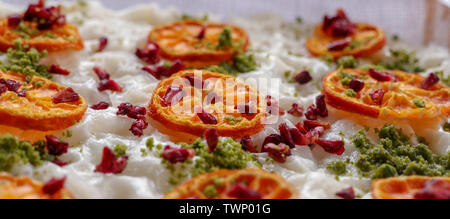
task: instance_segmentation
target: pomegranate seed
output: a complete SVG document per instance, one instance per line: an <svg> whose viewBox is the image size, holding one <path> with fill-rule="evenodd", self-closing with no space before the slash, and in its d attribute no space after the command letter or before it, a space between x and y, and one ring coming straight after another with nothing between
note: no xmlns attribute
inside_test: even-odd
<svg viewBox="0 0 450 219"><path fill-rule="evenodd" d="M204 132L204 136L207 142L209 150L209 152L213 152L216 148L218 144L219 139L219 135L218 134L217 129L213 128L209 128Z"/></svg>
<svg viewBox="0 0 450 219"><path fill-rule="evenodd" d="M308 131L309 131L315 128L315 127L319 127L320 126L324 128L325 130L330 129L331 125L330 123L324 122L315 121L305 120L304 123L304 128Z"/></svg>
<svg viewBox="0 0 450 219"><path fill-rule="evenodd" d="M68 152L69 144L65 142L60 141L58 138L52 135L47 135L46 137L45 135L46 141L46 147L48 151L48 153L52 155L59 156Z"/></svg>
<svg viewBox="0 0 450 219"><path fill-rule="evenodd" d="M434 85L440 81L438 80L440 80L438 76L433 73L430 73L428 77L422 81L420 87L423 89L427 90Z"/></svg>
<svg viewBox="0 0 450 219"><path fill-rule="evenodd" d="M181 60L178 59L174 61L168 70L168 76L170 76L180 71L184 70L186 66Z"/></svg>
<svg viewBox="0 0 450 219"><path fill-rule="evenodd" d="M305 137L307 141L308 145L315 143L324 132L324 128L320 126L319 126L309 131L305 134Z"/></svg>
<svg viewBox="0 0 450 219"><path fill-rule="evenodd" d="M324 19L323 26L323 30L329 32L332 36L339 37L347 36L354 33L356 30L356 25L350 21L347 17L345 13L342 9L338 9L337 14L336 16L329 18L331 17L325 16Z"/></svg>
<svg viewBox="0 0 450 219"><path fill-rule="evenodd" d="M262 195L259 192L248 187L244 184L242 183L239 183L232 185L227 194L230 198L231 197L239 199L262 199Z"/></svg>
<svg viewBox="0 0 450 219"><path fill-rule="evenodd" d="M205 36L206 31L206 27L204 26L202 26L202 27L198 35L197 34L197 39L202 40Z"/></svg>
<svg viewBox="0 0 450 219"><path fill-rule="evenodd" d="M147 128L148 127L148 123L146 122L145 117L141 117L141 119L136 119L138 120L134 121L130 129L129 129L133 134L134 135L140 137L143 135L143 130Z"/></svg>
<svg viewBox="0 0 450 219"><path fill-rule="evenodd" d="M286 162L286 158L291 155L290 147L282 143L278 145L272 144L274 143L270 143L264 146L264 151L266 151L271 158L280 163L282 163Z"/></svg>
<svg viewBox="0 0 450 219"><path fill-rule="evenodd" d="M301 122L299 122L295 125L296 127L302 134L306 134L307 132L307 130L306 130Z"/></svg>
<svg viewBox="0 0 450 219"><path fill-rule="evenodd" d="M395 77L393 75L385 73L380 72L374 69L369 69L369 73L370 77L371 77L376 80L382 82L395 80Z"/></svg>
<svg viewBox="0 0 450 219"><path fill-rule="evenodd" d="M147 72L153 76L157 79L159 80L163 75L167 75L167 68L164 66L145 66L141 69Z"/></svg>
<svg viewBox="0 0 450 219"><path fill-rule="evenodd" d="M242 149L245 151L247 151L253 153L257 153L257 150L253 143L252 139L248 136L246 136L241 139L240 144L242 145Z"/></svg>
<svg viewBox="0 0 450 219"><path fill-rule="evenodd" d="M22 15L18 14L12 14L7 17L8 25L10 27L17 27L20 23L22 20Z"/></svg>
<svg viewBox="0 0 450 219"><path fill-rule="evenodd" d="M24 90L22 91L16 92L16 94L20 97L26 97L26 91Z"/></svg>
<svg viewBox="0 0 450 219"><path fill-rule="evenodd" d="M99 40L99 46L97 50L97 52L102 52L106 47L108 43L108 38L106 37L100 37Z"/></svg>
<svg viewBox="0 0 450 219"><path fill-rule="evenodd" d="M209 92L207 95L207 96L206 100L207 104L215 104L219 102L220 102L220 98L216 92Z"/></svg>
<svg viewBox="0 0 450 219"><path fill-rule="evenodd" d="M0 84L6 85L6 87L7 87L9 91L16 92L17 92L20 87L21 87L21 83L13 80L1 78L0 80Z"/></svg>
<svg viewBox="0 0 450 219"><path fill-rule="evenodd" d="M166 145L162 154L162 158L168 161L173 164L180 162L183 162L190 158L194 157L195 152L194 149L180 148L172 147L168 145L167 146Z"/></svg>
<svg viewBox="0 0 450 219"><path fill-rule="evenodd" d="M104 147L103 149L103 153L101 163L97 165L94 171L94 172L109 173L117 174L123 172L123 171L126 167L127 166L128 156L122 156L118 158L116 156L113 151L109 148L108 147Z"/></svg>
<svg viewBox="0 0 450 219"><path fill-rule="evenodd" d="M121 103L118 107L118 113L117 111L116 115L126 115L132 110L133 106L132 104L128 103Z"/></svg>
<svg viewBox="0 0 450 219"><path fill-rule="evenodd" d="M286 123L281 123L278 128L282 137L283 142L289 146L290 148L294 148L295 146L295 144L291 135L289 128Z"/></svg>
<svg viewBox="0 0 450 219"><path fill-rule="evenodd" d="M66 180L66 179L65 175L64 177L57 179L58 178L53 178L48 181L42 188L42 190L45 194L52 195L53 195L62 190Z"/></svg>
<svg viewBox="0 0 450 219"><path fill-rule="evenodd" d="M191 86L196 88L199 89L203 89L204 85L204 84L202 80L198 78L193 75L189 75L185 76L185 77L188 81Z"/></svg>
<svg viewBox="0 0 450 219"><path fill-rule="evenodd" d="M327 117L328 115L328 111L326 105L325 99L325 95L321 94L316 97L316 99L317 111L319 116L323 117Z"/></svg>
<svg viewBox="0 0 450 219"><path fill-rule="evenodd" d="M64 103L68 103L78 101L80 98L78 94L71 88L70 87L63 90L61 91L52 96L52 100L54 104Z"/></svg>
<svg viewBox="0 0 450 219"><path fill-rule="evenodd" d="M137 49L135 55L143 61L150 64L155 64L159 62L160 60L160 48L157 44L153 42L149 42L145 48L143 49Z"/></svg>
<svg viewBox="0 0 450 219"><path fill-rule="evenodd" d="M276 145L277 145L283 142L282 136L278 134L272 134L268 136L267 136L264 141L262 145L262 151L265 152L264 147L266 145L270 143L272 143Z"/></svg>
<svg viewBox="0 0 450 219"><path fill-rule="evenodd" d="M311 77L309 72L307 71L302 71L302 72L295 76L294 79L297 83L301 84L305 84L312 80L312 77Z"/></svg>
<svg viewBox="0 0 450 219"><path fill-rule="evenodd" d="M186 96L186 92L181 87L169 86L166 93L162 98L162 105L166 107L168 106L172 106L178 103Z"/></svg>
<svg viewBox="0 0 450 219"><path fill-rule="evenodd" d="M420 191L417 192L414 196L415 199L450 199L450 183L446 181L434 179L429 181L424 182L423 187Z"/></svg>
<svg viewBox="0 0 450 219"><path fill-rule="evenodd" d="M138 115L145 115L146 113L146 109L145 107L137 106L132 106L131 110L127 113L127 115L129 118L138 119Z"/></svg>
<svg viewBox="0 0 450 219"><path fill-rule="evenodd" d="M305 135L303 135L307 132L303 133L298 129L296 128L292 128L289 130L293 140L294 141L296 145L306 145L310 144L310 139L309 141Z"/></svg>
<svg viewBox="0 0 450 219"><path fill-rule="evenodd" d="M385 91L381 89L378 89L374 91L369 94L369 95L375 104L376 103L377 105L381 105L382 103L383 97L385 93Z"/></svg>
<svg viewBox="0 0 450 219"><path fill-rule="evenodd" d="M254 116L256 114L256 110L254 104L252 102L248 102L243 105L235 106L235 110L236 108L239 112L240 113L246 115L250 117Z"/></svg>
<svg viewBox="0 0 450 219"><path fill-rule="evenodd" d="M349 46L351 42L351 39L347 38L345 39L339 40L331 42L328 45L328 50L331 51L340 51Z"/></svg>
<svg viewBox="0 0 450 219"><path fill-rule="evenodd" d="M60 66L56 64L52 64L48 71L53 74L58 74L68 76L66 75L70 75L70 71L61 67Z"/></svg>
<svg viewBox="0 0 450 219"><path fill-rule="evenodd" d="M67 163L69 162L62 161L58 159L56 159L52 161L51 162L61 167L63 167L69 164Z"/></svg>
<svg viewBox="0 0 450 219"><path fill-rule="evenodd" d="M197 107L196 111L197 113L197 115L204 124L212 124L214 125L218 123L216 117L213 115L207 112L202 108L201 107Z"/></svg>
<svg viewBox="0 0 450 219"><path fill-rule="evenodd" d="M364 82L361 80L354 78L349 82L349 87L355 91L356 92L358 92L362 90L364 86Z"/></svg>
<svg viewBox="0 0 450 219"><path fill-rule="evenodd" d="M345 151L345 146L344 148L345 143L342 141L335 141L320 139L318 139L314 142L323 148L326 152L335 154L340 155Z"/></svg>
<svg viewBox="0 0 450 219"><path fill-rule="evenodd" d="M9 88L5 85L0 83L0 95L7 91L8 89Z"/></svg>
<svg viewBox="0 0 450 219"><path fill-rule="evenodd" d="M30 4L24 15L24 20L29 21L38 21L38 29L42 30L49 29L53 27L53 25L64 25L66 22L65 16L61 14L61 8L60 6L56 7L52 6L45 8L45 4L41 1L37 4Z"/></svg>
<svg viewBox="0 0 450 219"><path fill-rule="evenodd" d="M316 120L318 116L318 107L317 109L316 105L312 104L312 105L308 107L306 113L305 112L305 117L310 120Z"/></svg>
<svg viewBox="0 0 450 219"><path fill-rule="evenodd" d="M98 89L100 91L108 90L120 92L122 91L122 87L116 82L113 80L101 80L99 84Z"/></svg>
<svg viewBox="0 0 450 219"><path fill-rule="evenodd" d="M293 103L295 104L292 104L292 107L289 111L288 109L288 113L294 116L299 117L303 116L303 111L304 109L301 105L300 107L297 103Z"/></svg>
<svg viewBox="0 0 450 219"><path fill-rule="evenodd" d="M355 194L353 188L354 187L350 187L346 189L344 189L341 191L337 193L336 192L336 196L337 196L344 199L355 199Z"/></svg>
<svg viewBox="0 0 450 219"><path fill-rule="evenodd" d="M90 107L93 109L96 110L102 110L107 109L110 105L109 103L105 102L101 101L103 102L100 102Z"/></svg>
<svg viewBox="0 0 450 219"><path fill-rule="evenodd" d="M98 67L94 67L93 69L96 74L100 80L108 80L110 79L110 75L105 69Z"/></svg>

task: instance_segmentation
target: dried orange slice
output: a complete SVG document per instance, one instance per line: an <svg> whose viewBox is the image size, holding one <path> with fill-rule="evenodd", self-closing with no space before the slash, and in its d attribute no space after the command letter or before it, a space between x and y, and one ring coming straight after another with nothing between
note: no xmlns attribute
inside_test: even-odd
<svg viewBox="0 0 450 219"><path fill-rule="evenodd" d="M420 197L423 198L446 198L444 197L450 198L450 177L439 177L417 176L403 176L399 177L395 177L383 179L378 179L373 181L372 186L372 194L373 198L378 199L411 199Z"/></svg>
<svg viewBox="0 0 450 219"><path fill-rule="evenodd" d="M437 83L427 90L420 87L421 83L425 78L417 74L404 72L396 70L383 73L386 76L392 77L392 80L386 81L379 81L369 76L369 71L360 69L344 69L331 72L323 79L323 92L328 104L338 109L376 118L393 118L416 119L433 118L441 116L448 116L450 113L450 88L442 83ZM349 91L349 85L344 85L344 79L351 77L364 82L364 86L359 92L352 92L354 97L345 93ZM379 99L375 97L378 90L385 95L378 95ZM424 105L418 105L419 102Z"/></svg>
<svg viewBox="0 0 450 219"><path fill-rule="evenodd" d="M240 51L245 51L249 43L249 39L247 33L241 28L229 24L205 23L194 20L182 20L163 26L157 27L151 31L148 37L148 41L158 44L161 48L161 56L166 59L171 60L181 59L188 67L193 67L200 68L206 66L219 64L224 61L228 62L232 60L232 57ZM231 35L232 47L217 48L219 40L219 35L223 32L225 28L231 28Z"/></svg>
<svg viewBox="0 0 450 219"><path fill-rule="evenodd" d="M335 58L346 56L362 57L369 56L383 48L386 42L384 31L380 28L369 24L363 23L356 23L356 32L346 37L335 37L330 35L323 31L322 24L316 26L314 30L315 36L308 38L306 42L306 47L310 53L314 56L331 56ZM336 43L343 42L347 41L348 46L339 50L335 50L329 49L330 44Z"/></svg>
<svg viewBox="0 0 450 219"><path fill-rule="evenodd" d="M0 173L0 199L73 199L73 195L64 188L52 195L46 194L43 190L44 185L31 179L27 177L14 177L6 173Z"/></svg>
<svg viewBox="0 0 450 219"><path fill-rule="evenodd" d="M232 76L203 70L186 70L175 74L168 78L160 82L154 91L149 106L149 113L152 118L160 122L165 126L173 130L184 132L199 136L208 128L212 127L216 128L220 136L241 137L254 134L262 130L264 126L263 121L266 109L265 100L253 86L243 81Z"/></svg>
<svg viewBox="0 0 450 219"><path fill-rule="evenodd" d="M203 199L211 198L220 199L293 199L298 197L298 193L294 186L290 184L280 176L273 173L269 173L260 169L243 169L241 170L221 170L197 176L176 187L174 190L165 196L166 199L186 199L190 198Z"/></svg>
<svg viewBox="0 0 450 219"><path fill-rule="evenodd" d="M80 96L74 101L67 100L60 102L55 102L56 95L66 90L71 89L57 84L47 79L35 76L31 77L30 83L26 83L26 78L23 74L15 73L5 73L0 71L0 81L6 80L15 83L20 83L20 87L15 91L7 90L0 93L0 124L20 128L26 130L31 129L43 131L66 129L81 120L87 108L87 102ZM23 96L18 94L25 91ZM71 93L74 95L77 93Z"/></svg>
<svg viewBox="0 0 450 219"><path fill-rule="evenodd" d="M32 34L25 38L17 31L19 27L9 27L7 18L2 18L0 21L0 51L6 52L8 48L14 48L14 41L19 40L21 41L22 45L28 45L29 47L33 47L40 51L46 50L50 52L55 51L67 50L68 49L80 50L84 48L83 40L78 31L77 27L70 24L65 24L61 26L56 26L51 29L47 30L43 30L39 31L37 28L37 22L22 21L23 25L25 25L27 29L32 30L36 30L36 33Z"/></svg>

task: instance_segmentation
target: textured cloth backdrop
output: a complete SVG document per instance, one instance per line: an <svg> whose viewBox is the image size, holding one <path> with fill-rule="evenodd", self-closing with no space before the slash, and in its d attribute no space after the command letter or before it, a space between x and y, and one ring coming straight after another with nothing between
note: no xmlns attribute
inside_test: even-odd
<svg viewBox="0 0 450 219"><path fill-rule="evenodd" d="M398 0L394 1L390 0L151 0L98 0L108 7L114 9L121 9L145 3L158 3L162 8L172 6L186 13L199 14L207 12L220 14L225 17L235 15L253 15L266 12L277 14L288 20L294 20L298 15L308 22L319 22L325 13L334 14L336 8L342 7L353 20L368 22L382 26L388 33L397 34L410 43L417 44L432 42L445 46L450 47L450 7L449 9L450 0ZM38 0L0 0L0 1L24 7L30 2L35 2Z"/></svg>

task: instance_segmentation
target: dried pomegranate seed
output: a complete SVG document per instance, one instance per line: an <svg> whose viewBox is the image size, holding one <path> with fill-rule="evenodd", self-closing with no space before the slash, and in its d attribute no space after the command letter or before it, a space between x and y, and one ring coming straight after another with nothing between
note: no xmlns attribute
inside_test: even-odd
<svg viewBox="0 0 450 219"><path fill-rule="evenodd" d="M283 142L291 148L294 148L295 146L295 144L290 132L289 128L286 123L281 123L278 128L282 137Z"/></svg>
<svg viewBox="0 0 450 219"><path fill-rule="evenodd" d="M181 60L177 59L178 60L175 60L169 68L168 71L168 75L167 75L168 77L180 71L184 70L186 66Z"/></svg>
<svg viewBox="0 0 450 219"><path fill-rule="evenodd" d="M307 130L306 130L301 122L299 122L295 125L296 127L302 134L306 134L307 132Z"/></svg>
<svg viewBox="0 0 450 219"><path fill-rule="evenodd" d="M345 151L345 146L344 148L345 143L342 141L335 141L320 139L318 139L314 142L323 148L326 152L335 154L340 155Z"/></svg>
<svg viewBox="0 0 450 219"><path fill-rule="evenodd" d="M110 105L109 103L101 101L101 102L98 103L90 107L93 109L96 110L102 110L107 109Z"/></svg>
<svg viewBox="0 0 450 219"><path fill-rule="evenodd" d="M204 124L212 124L214 125L218 123L216 117L213 115L207 112L202 108L201 107L197 107L195 111L197 112L197 115Z"/></svg>
<svg viewBox="0 0 450 219"><path fill-rule="evenodd" d="M101 80L99 84L98 89L100 91L108 90L120 92L122 91L122 87L116 82L113 80Z"/></svg>
<svg viewBox="0 0 450 219"><path fill-rule="evenodd" d="M149 42L145 48L143 49L138 48L135 53L137 57L141 59L143 61L150 64L155 64L159 62L160 60L160 46L153 42Z"/></svg>
<svg viewBox="0 0 450 219"><path fill-rule="evenodd" d="M22 20L22 15L18 14L12 14L7 17L8 25L10 27L15 27L19 25Z"/></svg>
<svg viewBox="0 0 450 219"><path fill-rule="evenodd" d="M288 113L294 116L299 117L303 116L303 111L304 109L301 105L300 107L297 103L293 103L295 104L292 104L292 107L289 111L288 109Z"/></svg>
<svg viewBox="0 0 450 219"><path fill-rule="evenodd" d="M240 144L242 145L242 149L245 151L247 151L253 153L257 153L257 150L253 143L252 139L248 136L246 136L241 139Z"/></svg>
<svg viewBox="0 0 450 219"><path fill-rule="evenodd" d="M378 89L374 91L369 94L369 95L375 104L376 103L377 105L381 105L382 103L383 97L385 93L385 91L381 89Z"/></svg>
<svg viewBox="0 0 450 219"><path fill-rule="evenodd" d="M190 158L194 157L195 152L194 149L180 148L172 147L168 145L167 146L166 145L162 154L162 158L168 161L173 164L180 162L183 162Z"/></svg>
<svg viewBox="0 0 450 219"><path fill-rule="evenodd" d="M429 181L424 182L423 187L420 191L417 192L414 196L415 199L450 199L450 183L447 181L434 179Z"/></svg>
<svg viewBox="0 0 450 219"><path fill-rule="evenodd" d="M330 42L328 45L328 50L331 51L340 51L349 46L351 42L351 40L350 38L346 38L344 39Z"/></svg>
<svg viewBox="0 0 450 219"><path fill-rule="evenodd" d="M266 113L272 115L279 115L281 116L285 114L284 108L283 110L279 105L278 102L273 99L269 94L266 98L267 104Z"/></svg>
<svg viewBox="0 0 450 219"><path fill-rule="evenodd" d="M173 86L169 86L166 93L162 98L162 102L161 102L164 107L171 106L172 106L178 103L186 96L186 92L182 89L184 88Z"/></svg>
<svg viewBox="0 0 450 219"><path fill-rule="evenodd" d="M191 86L196 88L199 89L203 89L204 85L203 81L199 78L198 78L193 75L188 75L184 77L188 80L188 81Z"/></svg>
<svg viewBox="0 0 450 219"><path fill-rule="evenodd" d="M66 179L65 175L64 177L57 179L58 178L53 178L48 181L42 188L42 190L45 194L52 195L53 195L60 191L63 187L65 183Z"/></svg>
<svg viewBox="0 0 450 219"><path fill-rule="evenodd" d="M262 146L262 151L265 152L264 147L266 145L270 143L272 143L276 145L277 145L283 142L282 136L278 134L271 134L265 138L263 143Z"/></svg>
<svg viewBox="0 0 450 219"><path fill-rule="evenodd" d="M21 83L13 80L1 78L0 80L0 84L6 85L6 87L7 87L9 91L16 92L17 92L20 87L21 87Z"/></svg>
<svg viewBox="0 0 450 219"><path fill-rule="evenodd" d="M306 145L311 144L310 140L308 140L305 134L307 132L303 133L298 129L296 128L292 128L289 130L293 140L294 141L296 145Z"/></svg>
<svg viewBox="0 0 450 219"><path fill-rule="evenodd" d="M0 95L7 91L8 89L9 88L5 85L0 83Z"/></svg>
<svg viewBox="0 0 450 219"><path fill-rule="evenodd" d="M327 117L328 115L328 111L326 105L325 99L325 95L321 94L316 97L316 102L318 113L319 116L323 117Z"/></svg>
<svg viewBox="0 0 450 219"><path fill-rule="evenodd" d="M145 66L141 69L147 72L153 76L157 79L159 80L163 75L167 75L167 68L164 66Z"/></svg>
<svg viewBox="0 0 450 219"><path fill-rule="evenodd" d="M301 84L305 84L312 80L312 78L309 72L307 71L303 71L301 72L294 77L294 79L297 83Z"/></svg>
<svg viewBox="0 0 450 219"><path fill-rule="evenodd" d="M240 113L248 116L251 117L255 115L256 115L256 110L254 105L252 101L248 102L243 105L241 105L235 106L235 110L236 108L239 112Z"/></svg>
<svg viewBox="0 0 450 219"><path fill-rule="evenodd" d="M311 144L315 143L324 132L324 128L320 126L319 126L309 131L305 134L305 137L307 141L308 145Z"/></svg>
<svg viewBox="0 0 450 219"><path fill-rule="evenodd" d="M349 83L349 87L355 91L356 92L358 92L362 90L364 86L364 82L363 81L359 79L353 78Z"/></svg>
<svg viewBox="0 0 450 219"><path fill-rule="evenodd" d="M66 22L65 16L61 14L61 8L60 6L56 7L52 6L45 8L45 5L43 1L39 1L39 3L37 4L30 4L24 15L24 20L29 21L38 21L38 29L42 30L47 29L49 29L53 27L53 25L64 25Z"/></svg>
<svg viewBox="0 0 450 219"><path fill-rule="evenodd" d="M318 107L317 109L316 105L312 104L312 105L308 107L306 113L305 112L305 117L310 120L316 120L318 116Z"/></svg>
<svg viewBox="0 0 450 219"><path fill-rule="evenodd" d="M281 143L278 145L272 144L274 143L270 143L264 146L264 151L266 151L271 158L280 163L282 163L286 162L287 157L291 155L290 147L289 146L282 143Z"/></svg>
<svg viewBox="0 0 450 219"><path fill-rule="evenodd" d="M140 137L143 135L143 130L144 130L148 127L148 123L146 122L145 117L140 118L142 119L136 119L138 120L134 121L130 129L129 129L133 134L134 135Z"/></svg>
<svg viewBox="0 0 450 219"><path fill-rule="evenodd" d="M20 97L26 97L26 91L24 90L22 91L16 92L16 94Z"/></svg>
<svg viewBox="0 0 450 219"><path fill-rule="evenodd" d="M146 109L145 107L137 106L132 106L131 110L127 113L127 115L129 118L138 119L138 115L145 115L146 113Z"/></svg>
<svg viewBox="0 0 450 219"><path fill-rule="evenodd" d="M325 130L330 129L331 125L330 123L324 122L315 121L305 120L304 123L304 128L308 131L309 131L315 128L315 127L319 127L320 126L324 128Z"/></svg>
<svg viewBox="0 0 450 219"><path fill-rule="evenodd" d="M52 161L51 162L61 167L63 167L69 164L68 163L68 162L57 159L56 159Z"/></svg>
<svg viewBox="0 0 450 219"><path fill-rule="evenodd" d="M422 81L420 86L422 89L426 89L427 90L434 85L440 81L438 80L440 80L438 76L433 73L430 73L428 77Z"/></svg>
<svg viewBox="0 0 450 219"><path fill-rule="evenodd" d="M68 103L78 101L80 98L78 94L71 88L70 87L63 90L61 91L52 96L52 100L54 104L64 103Z"/></svg>
<svg viewBox="0 0 450 219"><path fill-rule="evenodd" d="M116 115L126 115L132 110L133 106L132 104L128 103L121 103L118 107L118 113L117 111Z"/></svg>
<svg viewBox="0 0 450 219"><path fill-rule="evenodd" d="M102 52L106 47L108 43L108 38L106 37L100 37L99 40L99 46L97 50L97 52Z"/></svg>
<svg viewBox="0 0 450 219"><path fill-rule="evenodd" d="M68 76L66 75L70 75L70 71L61 67L60 66L56 64L52 64L48 71L53 74L58 74Z"/></svg>
<svg viewBox="0 0 450 219"><path fill-rule="evenodd" d="M347 36L354 33L356 30L356 25L350 21L347 17L345 13L342 9L338 9L337 14L336 16L329 18L331 17L326 16L324 17L323 26L322 25L323 30L336 37L340 37Z"/></svg>
<svg viewBox="0 0 450 219"><path fill-rule="evenodd" d="M397 79L392 75L387 73L383 73L374 69L369 69L369 73L370 77L371 77L376 80L379 81L383 82L387 81L391 81Z"/></svg>
<svg viewBox="0 0 450 219"><path fill-rule="evenodd" d="M202 40L205 36L206 31L206 27L204 26L202 26L202 27L198 35L197 34L197 39Z"/></svg>
<svg viewBox="0 0 450 219"><path fill-rule="evenodd" d="M108 80L110 79L110 75L105 69L98 67L94 67L93 69L96 74L100 80Z"/></svg>
<svg viewBox="0 0 450 219"><path fill-rule="evenodd" d="M337 193L336 192L336 196L337 196L344 199L355 199L355 194L353 188L354 187L351 187L344 189L341 191Z"/></svg>
<svg viewBox="0 0 450 219"><path fill-rule="evenodd" d="M122 156L118 158L116 156L113 151L109 148L105 146L103 149L103 153L101 163L97 165L94 171L96 172L117 174L123 172L123 171L126 167L127 166L128 156Z"/></svg>
<svg viewBox="0 0 450 219"><path fill-rule="evenodd" d="M204 136L207 142L209 150L209 152L213 152L216 148L218 144L219 139L219 135L218 134L217 129L213 128L209 128L204 132Z"/></svg>
<svg viewBox="0 0 450 219"><path fill-rule="evenodd" d="M262 195L259 192L248 187L244 184L242 183L239 183L232 185L227 194L230 198L231 197L239 199L262 199Z"/></svg>
<svg viewBox="0 0 450 219"><path fill-rule="evenodd" d="M52 155L59 156L68 152L69 144L65 142L60 141L58 138L52 135L47 135L46 137L45 135L46 141L46 147L48 151L48 153Z"/></svg>
<svg viewBox="0 0 450 219"><path fill-rule="evenodd" d="M209 104L215 104L221 101L220 98L216 92L210 92L207 94L206 103Z"/></svg>

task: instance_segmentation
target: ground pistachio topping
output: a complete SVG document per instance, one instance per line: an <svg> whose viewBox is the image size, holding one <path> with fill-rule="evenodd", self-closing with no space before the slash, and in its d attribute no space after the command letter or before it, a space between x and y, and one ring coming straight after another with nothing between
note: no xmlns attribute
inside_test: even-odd
<svg viewBox="0 0 450 219"><path fill-rule="evenodd" d="M46 152L41 153L39 149L44 150L45 146L45 142L41 141L35 143L35 146L26 141L21 141L16 137L7 133L6 135L0 136L0 171L10 171L12 167L16 164L27 164L29 163L34 166L40 166L46 158L42 155Z"/></svg>
<svg viewBox="0 0 450 219"><path fill-rule="evenodd" d="M121 144L117 144L113 149L113 151L116 156L117 157L121 157L127 155L126 150L127 152L128 147L125 145Z"/></svg>
<svg viewBox="0 0 450 219"><path fill-rule="evenodd" d="M380 140L380 144L372 144L366 135L367 130L361 130L351 138L353 143L360 153L356 161L352 163L358 170L361 175L365 177L376 178L383 178L402 175L450 176L450 152L442 155L434 155L428 146L424 144L424 139L420 138L417 145L412 144L409 136L405 135L400 129L396 129L394 125L386 124L382 129L374 129ZM342 164L330 163L329 166L330 172L337 174L342 173Z"/></svg>
<svg viewBox="0 0 450 219"><path fill-rule="evenodd" d="M338 67L349 68L356 68L358 64L358 61L352 56L344 56L337 59L337 65Z"/></svg>
<svg viewBox="0 0 450 219"><path fill-rule="evenodd" d="M216 47L216 48L220 50L224 50L224 49L233 47L232 30L230 27L225 27L221 33L218 38L218 43Z"/></svg>
<svg viewBox="0 0 450 219"><path fill-rule="evenodd" d="M424 70L424 69L420 67L418 63L418 59L415 57L415 53L413 52L409 52L405 50L390 50L392 57L391 57L376 64L388 70L401 70L407 72L412 72L416 73L425 71Z"/></svg>
<svg viewBox="0 0 450 219"><path fill-rule="evenodd" d="M48 71L48 67L39 63L42 58L47 55L47 51L40 52L33 48L28 49L27 45L23 46L20 41L15 41L14 44L15 48L9 48L6 54L7 58L7 62L0 64L0 70L8 72L14 72L21 73L27 76L27 82L30 82L32 74L34 75L50 79L53 77Z"/></svg>
<svg viewBox="0 0 450 219"><path fill-rule="evenodd" d="M253 58L253 55L251 54L241 52L239 53L233 57L233 63L231 64L227 62L223 62L220 64L206 67L206 70L227 74L236 75L239 73L244 73L252 71L256 69L257 65Z"/></svg>

